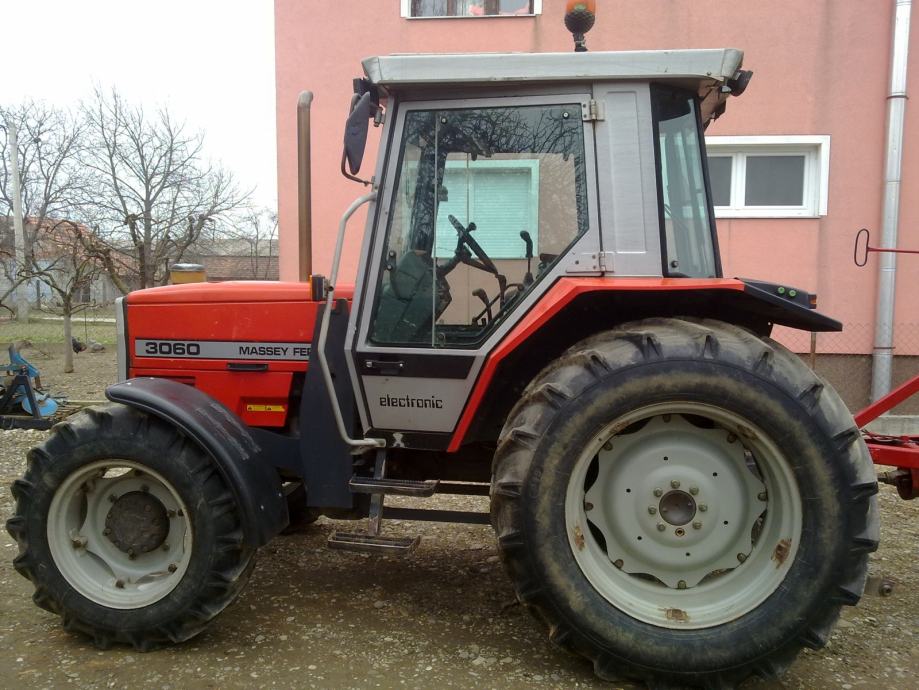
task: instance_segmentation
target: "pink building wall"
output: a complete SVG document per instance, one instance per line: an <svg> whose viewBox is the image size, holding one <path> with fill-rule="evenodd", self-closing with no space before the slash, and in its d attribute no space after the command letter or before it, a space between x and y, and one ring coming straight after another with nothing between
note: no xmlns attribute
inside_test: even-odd
<svg viewBox="0 0 919 690"><path fill-rule="evenodd" d="M849 337L839 340L834 351L870 352L875 311L877 254L864 269L853 266L852 249L855 233L862 225L871 228L876 241L880 237L886 116L893 1L777 0L771 2L719 0L617 2L601 1L597 24L587 37L592 50L737 47L745 51L745 67L756 73L744 96L730 101L726 115L709 128L709 135L831 135L828 215L820 218L718 219L725 274L759 278L796 285L819 294L821 310L847 323ZM300 90L313 90L313 165L314 271L328 273L340 213L364 189L339 175L342 133L353 77L362 76L360 60L370 55L405 52L571 51L572 41L563 24L562 0L545 0L541 16L520 18L402 19L399 0L275 0L276 30L277 116L281 279L297 279L296 103ZM919 248L919 109L908 105L901 203L900 246ZM897 292L897 352L919 355L919 256L900 259ZM354 217L343 263L343 276L349 280L355 273L364 218ZM909 92L919 94L919 28L911 32ZM379 130L372 130L363 173L372 170Z"/></svg>

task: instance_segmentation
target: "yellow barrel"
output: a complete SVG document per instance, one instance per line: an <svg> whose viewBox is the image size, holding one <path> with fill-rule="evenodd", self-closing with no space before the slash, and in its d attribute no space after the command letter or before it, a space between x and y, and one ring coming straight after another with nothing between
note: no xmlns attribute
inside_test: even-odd
<svg viewBox="0 0 919 690"><path fill-rule="evenodd" d="M186 263L175 264L170 267L170 284L178 284L206 282L206 274L204 266L200 264Z"/></svg>

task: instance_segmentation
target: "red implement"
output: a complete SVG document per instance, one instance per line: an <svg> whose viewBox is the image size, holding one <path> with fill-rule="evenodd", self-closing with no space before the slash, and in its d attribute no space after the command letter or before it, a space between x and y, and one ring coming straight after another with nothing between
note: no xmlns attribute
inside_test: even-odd
<svg viewBox="0 0 919 690"><path fill-rule="evenodd" d="M870 453L875 464L897 467L895 471L882 474L879 480L896 486L901 497L905 499L911 499L919 496L919 436L902 435L896 436L875 434L863 429L862 433ZM862 428L919 391L919 376L911 379L856 414L855 419L858 426Z"/></svg>

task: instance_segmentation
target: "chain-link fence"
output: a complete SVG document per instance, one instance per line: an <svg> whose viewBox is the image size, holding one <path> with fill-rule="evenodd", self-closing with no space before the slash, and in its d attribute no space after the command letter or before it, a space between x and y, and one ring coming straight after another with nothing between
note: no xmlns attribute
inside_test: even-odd
<svg viewBox="0 0 919 690"><path fill-rule="evenodd" d="M842 332L818 333L808 333L780 327L775 328L773 336L800 356L821 376L833 385L853 412L861 409L869 403L872 378L872 354L875 331L875 324L846 323ZM892 386L896 387L913 377L919 375L919 323L897 323L895 327L892 374ZM919 394L891 410L891 414L919 414Z"/></svg>

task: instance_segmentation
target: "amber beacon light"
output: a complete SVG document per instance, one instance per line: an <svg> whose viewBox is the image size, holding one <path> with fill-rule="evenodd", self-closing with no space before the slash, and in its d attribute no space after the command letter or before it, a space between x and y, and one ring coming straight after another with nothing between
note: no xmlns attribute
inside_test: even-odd
<svg viewBox="0 0 919 690"><path fill-rule="evenodd" d="M596 0L568 0L564 20L566 28L573 34L575 45L575 52L587 52L585 34L593 27L596 17Z"/></svg>

